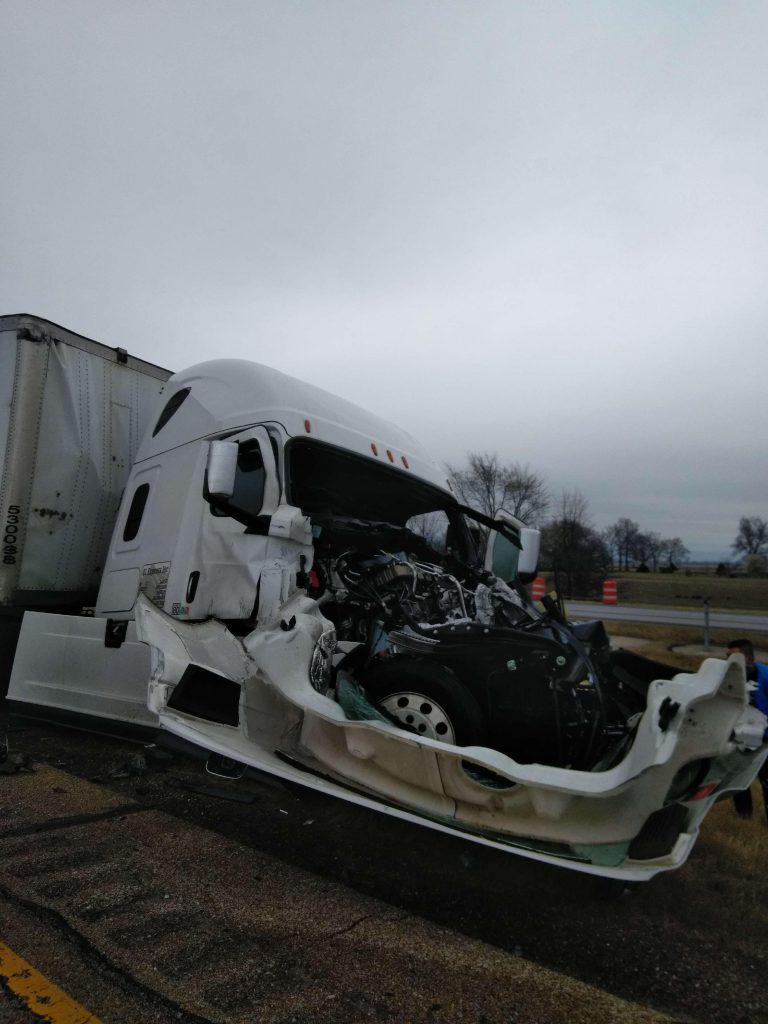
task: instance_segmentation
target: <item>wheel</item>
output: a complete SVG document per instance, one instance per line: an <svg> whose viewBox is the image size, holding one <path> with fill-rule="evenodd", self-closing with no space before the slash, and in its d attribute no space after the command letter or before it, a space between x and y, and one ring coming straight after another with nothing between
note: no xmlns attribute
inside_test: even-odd
<svg viewBox="0 0 768 1024"><path fill-rule="evenodd" d="M487 732L482 712L475 698L457 678L446 667L431 665L412 658L396 656L371 667L360 680L370 699L386 711L410 730L422 736L460 746L485 745Z"/></svg>

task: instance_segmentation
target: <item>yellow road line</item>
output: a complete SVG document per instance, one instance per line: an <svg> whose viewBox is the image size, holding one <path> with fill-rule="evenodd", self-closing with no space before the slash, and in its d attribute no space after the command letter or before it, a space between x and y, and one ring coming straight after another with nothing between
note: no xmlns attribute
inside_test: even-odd
<svg viewBox="0 0 768 1024"><path fill-rule="evenodd" d="M4 944L0 941L0 982L23 1001L32 1013L42 1018L50 1024L101 1024L100 1020L75 1001Z"/></svg>

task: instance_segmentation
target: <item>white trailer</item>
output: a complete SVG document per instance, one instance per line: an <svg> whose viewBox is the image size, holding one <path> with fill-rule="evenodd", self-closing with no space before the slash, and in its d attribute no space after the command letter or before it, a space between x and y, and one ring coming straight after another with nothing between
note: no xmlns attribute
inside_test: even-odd
<svg viewBox="0 0 768 1024"><path fill-rule="evenodd" d="M24 612L25 660L16 664L28 680L28 696L38 695L40 708L77 711L84 702L83 688L94 693L85 703L91 708L98 695L111 692L104 680L114 680L115 699L102 696L101 705L111 718L124 715L150 725L154 720L144 707L143 689L135 687L136 674L147 672L148 656L133 634L127 648L111 657L104 645L105 622L92 617L121 496L139 446L170 371L84 337L39 317L21 314L0 317L0 450L3 454L0 482L0 525L3 531L0 555L0 696L6 689ZM118 701L121 689L134 714Z"/></svg>

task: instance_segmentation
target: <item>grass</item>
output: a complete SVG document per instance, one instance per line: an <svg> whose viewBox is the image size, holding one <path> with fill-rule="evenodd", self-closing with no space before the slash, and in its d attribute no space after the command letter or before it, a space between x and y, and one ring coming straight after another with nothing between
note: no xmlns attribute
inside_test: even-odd
<svg viewBox="0 0 768 1024"><path fill-rule="evenodd" d="M703 634L701 629L657 624L636 623L605 620L604 625L610 636L629 637L645 641L638 651L647 657L673 665L685 671L695 671L705 655L701 653L693 654L682 653L672 648L703 645ZM733 637L733 630L710 629L710 641L713 647L712 657L722 656L718 648L723 648ZM768 650L768 638L765 634L740 632L739 636L745 636L752 641L757 652Z"/></svg>
<svg viewBox="0 0 768 1024"><path fill-rule="evenodd" d="M751 882L764 875L762 867L768 860L768 829L760 784L756 781L752 785L751 789L753 801L753 817L749 820L737 819L731 800L724 800L715 805L707 818L709 840L718 847L717 858L726 858L744 873L746 881ZM768 921L763 920L763 924L768 927Z"/></svg>
<svg viewBox="0 0 768 1024"><path fill-rule="evenodd" d="M713 807L702 824L701 836L693 852L691 866L673 875L659 878L648 892L649 911L664 915L673 903L675 921L682 927L701 935L737 934L747 949L762 949L768 946L768 881L765 870L768 859L768 827L760 783L756 781L752 785L753 817L747 821L737 816L731 796L726 796ZM670 648L702 643L701 631L674 626L612 622L605 622L609 634L647 641L637 652L686 671L697 671L703 655L681 653ZM732 637L725 630L712 630L712 644L723 645ZM750 637L758 649L768 650L768 637L754 634ZM732 927L734 911L738 916L737 932Z"/></svg>
<svg viewBox="0 0 768 1024"><path fill-rule="evenodd" d="M674 574L623 572L612 572L609 578L616 580L619 604L630 604L690 608L703 608L703 598L709 597L712 609L765 613L768 609L768 578L724 577L704 573L688 575L681 571ZM552 574L543 572L548 591L555 586Z"/></svg>
<svg viewBox="0 0 768 1024"><path fill-rule="evenodd" d="M764 867L768 858L768 830L759 783L754 782L751 788L754 810L752 820L743 820L736 815L731 796L726 796L714 805L702 824L700 837L692 854L690 865L678 872L659 878L648 893L649 910L663 916L674 905L674 922L688 932L717 941L717 936L730 935L726 945L732 947L736 941L743 945L742 955L748 960L751 950L763 950L768 944L768 917L765 913L768 890ZM745 1015L744 1020L753 1019Z"/></svg>
<svg viewBox="0 0 768 1024"><path fill-rule="evenodd" d="M695 881L687 874L680 879L683 883L678 904L680 919L684 921L688 914L697 919L690 924L708 924L711 928L722 931L724 923L731 917L734 907L738 907L738 931L754 948L763 949L768 943L768 918L765 911L768 888L764 867L768 859L768 829L760 784L756 781L752 783L753 817L747 821L738 817L731 797L727 796L715 804L702 824L700 839L694 852Z"/></svg>
<svg viewBox="0 0 768 1024"><path fill-rule="evenodd" d="M705 597L709 597L711 607L723 610L765 612L768 608L768 578L722 577L713 575L658 574L630 573L614 573L618 588L619 602L676 607L701 607Z"/></svg>

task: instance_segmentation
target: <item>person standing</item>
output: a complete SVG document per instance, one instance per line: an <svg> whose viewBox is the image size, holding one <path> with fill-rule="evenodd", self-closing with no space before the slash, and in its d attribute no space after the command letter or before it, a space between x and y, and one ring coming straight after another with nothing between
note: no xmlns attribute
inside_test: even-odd
<svg viewBox="0 0 768 1024"><path fill-rule="evenodd" d="M748 681L756 683L756 689L749 700L760 710L768 716L768 665L755 660L753 643L744 637L727 642L727 656L739 652L744 656L747 677ZM751 790L747 789L733 794L734 807L738 816L745 819L751 818L753 813L753 804ZM761 767L757 776L761 786L766 814L768 822L768 759Z"/></svg>

